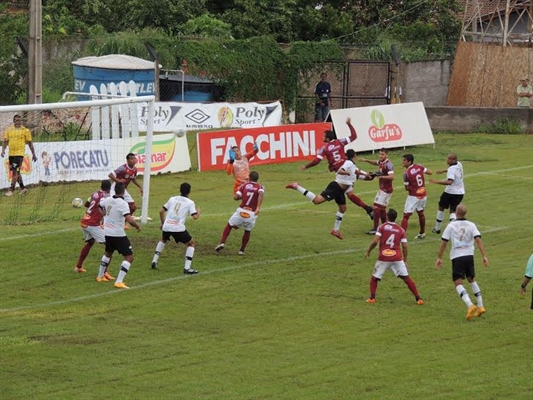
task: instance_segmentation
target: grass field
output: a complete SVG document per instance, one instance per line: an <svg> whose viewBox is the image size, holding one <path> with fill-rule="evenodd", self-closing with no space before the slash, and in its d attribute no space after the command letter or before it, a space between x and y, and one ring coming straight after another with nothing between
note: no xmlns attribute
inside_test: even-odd
<svg viewBox="0 0 533 400"><path fill-rule="evenodd" d="M103 247L95 245L85 264L87 274L77 274L72 271L83 243L77 222L82 211L69 207L72 197L85 197L98 188L97 182L34 189L27 197L0 198L0 356L0 399L297 399L533 399L531 343L533 335L533 311L529 310L531 292L522 298L518 290L533 243L533 136L438 134L436 147L424 146L389 153L398 174L391 206L401 213L406 195L400 180L402 153L413 152L416 161L434 170L444 168L447 153L456 152L465 169L468 217L480 227L491 265L484 269L476 252L477 277L488 313L472 321L465 321L466 309L453 287L449 260L440 272L433 265L441 239L431 232L425 241L413 240L418 228L417 218L412 216L408 234L410 241L409 271L426 303L419 307L403 283L389 272L379 285L376 305L367 304L369 281L377 251L368 260L362 257L372 238L364 234L372 225L364 212L350 203L341 230L346 238L341 241L330 235L336 207L333 203L314 206L295 191L283 189L287 182L296 181L318 194L332 178L323 163L303 173L297 163L256 167L266 191L263 207L245 256L237 256L242 231L233 231L223 252L216 254L213 249L237 203L232 200L232 180L222 172L192 172L152 177L150 216L157 220L158 209L186 181L192 184L191 197L202 210L201 218L186 225L197 242L193 267L201 272L195 276L182 275L184 246L167 245L159 261L159 270L150 270L150 263L160 232L156 221L129 233L136 256L126 280L131 290L114 290L112 284L94 282ZM438 198L444 187L428 184L428 233L433 225ZM377 189L377 182L358 182L356 191L370 204ZM32 224L7 225L15 216L23 222L33 213L42 221ZM49 198L63 196L65 207L50 206ZM119 256L112 261L110 272L118 273Z"/></svg>

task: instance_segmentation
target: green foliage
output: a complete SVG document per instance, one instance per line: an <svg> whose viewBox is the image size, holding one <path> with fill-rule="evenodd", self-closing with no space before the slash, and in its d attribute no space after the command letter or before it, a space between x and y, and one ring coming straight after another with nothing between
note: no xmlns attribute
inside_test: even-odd
<svg viewBox="0 0 533 400"><path fill-rule="evenodd" d="M150 43L156 50L159 62L167 69L169 65L174 66L175 60L175 49L172 42L178 39L173 39L161 29L146 28L140 31L129 30L109 34L103 33L103 27L97 26L90 31L91 35L84 50L85 55L101 56L111 54L124 54L145 59L151 59L145 44Z"/></svg>
<svg viewBox="0 0 533 400"><path fill-rule="evenodd" d="M282 98L283 94L283 83L281 74L285 64L284 55L278 44L270 37L258 37L253 39L220 41L208 40L200 41L192 40L175 42L176 55L180 58L175 61L180 66L183 60L187 60L189 73L209 77L224 87L227 99L234 101L245 101L270 100Z"/></svg>
<svg viewBox="0 0 533 400"><path fill-rule="evenodd" d="M524 133L524 129L521 124L520 121L515 118L511 117L503 117L498 119L490 124L484 124L479 127L479 132L483 133L502 134L520 134Z"/></svg>
<svg viewBox="0 0 533 400"><path fill-rule="evenodd" d="M18 97L26 91L25 79L27 72L27 60L22 53L17 44L17 37L23 38L27 35L26 31L28 22L27 16L23 14L8 15L2 12L7 7L4 5L0 5L0 36L2 39L2 43L0 47L0 105L6 105L13 104Z"/></svg>
<svg viewBox="0 0 533 400"><path fill-rule="evenodd" d="M230 24L224 22L208 14L204 14L196 18L190 19L186 23L181 25L179 28L180 33L186 36L191 36L209 38L232 39L231 32L231 28Z"/></svg>
<svg viewBox="0 0 533 400"><path fill-rule="evenodd" d="M50 36L53 35L67 35L71 36L76 35L80 35L86 32L88 28L88 25L71 13L68 7L63 2L48 2L51 3L43 8L42 19L42 28L43 34Z"/></svg>

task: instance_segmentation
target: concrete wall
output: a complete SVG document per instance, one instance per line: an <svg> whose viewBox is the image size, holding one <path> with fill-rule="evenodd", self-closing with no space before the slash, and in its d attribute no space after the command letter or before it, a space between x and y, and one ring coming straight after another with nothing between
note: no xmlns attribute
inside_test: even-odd
<svg viewBox="0 0 533 400"><path fill-rule="evenodd" d="M524 132L531 134L533 133L533 109L527 108L493 108L455 107L441 106L443 107L430 107L426 106L425 108L432 131L444 131L466 133L475 132L479 131L480 126L488 126L495 122L504 118L511 118L520 122Z"/></svg>
<svg viewBox="0 0 533 400"><path fill-rule="evenodd" d="M431 61L404 63L400 65L400 82L402 82L403 94L403 102L416 102L421 101L427 106L443 106L447 105L448 90L451 74L450 60L442 60L440 61Z"/></svg>

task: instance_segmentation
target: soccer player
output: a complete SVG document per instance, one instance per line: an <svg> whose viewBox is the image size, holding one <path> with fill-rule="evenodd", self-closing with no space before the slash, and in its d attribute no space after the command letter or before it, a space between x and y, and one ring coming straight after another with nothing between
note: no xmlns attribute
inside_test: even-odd
<svg viewBox="0 0 533 400"><path fill-rule="evenodd" d="M452 278L457 292L468 308L467 315L467 320L483 315L485 312L480 288L475 279L474 254L474 242L478 246L483 258L483 262L484 266L488 266L488 261L483 243L481 239L481 234L474 223L466 220L467 207L463 204L459 204L456 208L457 219L449 223L442 234L442 241L435 264L436 268L440 269L442 265L442 257L448 243L451 242L450 256L452 263ZM467 279L470 284L477 301L477 307L472 302L467 291L463 285L463 279Z"/></svg>
<svg viewBox="0 0 533 400"><path fill-rule="evenodd" d="M392 208L387 211L387 221L379 226L374 238L365 254L365 258L368 258L372 250L379 244L379 252L378 259L374 267L370 282L370 298L365 301L368 303L375 303L375 298L378 284L386 270L391 270L396 276L402 279L414 296L417 304L422 305L425 303L420 297L416 286L414 282L408 274L407 263L408 248L406 234L403 228L396 224L397 212Z"/></svg>
<svg viewBox="0 0 533 400"><path fill-rule="evenodd" d="M226 167L226 171L227 175L233 174L234 178L234 195L242 184L247 181L250 173L249 166L249 161L257 154L259 150L258 145L254 142L253 150L243 156L239 147L234 145L229 152L229 159Z"/></svg>
<svg viewBox="0 0 533 400"><path fill-rule="evenodd" d="M249 181L243 183L234 195L234 200L241 200L240 204L233 215L232 215L223 231L220 243L214 248L218 252L225 248L225 243L232 229L244 228L239 255L245 255L245 250L250 238L251 232L255 225L263 201L265 189L262 185L258 183L259 173L255 171L251 171L249 175Z"/></svg>
<svg viewBox="0 0 533 400"><path fill-rule="evenodd" d="M379 167L378 171L370 174L373 176L379 176L379 190L375 197L373 207L374 216L373 220L374 222L373 229L372 229L366 233L373 235L376 233L380 221L385 224L386 220L386 209L389 205L393 190L394 171L392 162L388 158L388 150L384 148L379 150L379 156L378 160L371 160L364 158L359 158L359 161L366 162Z"/></svg>
<svg viewBox="0 0 533 400"><path fill-rule="evenodd" d="M444 170L440 170L436 171L436 174L442 174L446 173L446 180L437 180L431 179L430 182L436 184L444 185L446 186L439 200L435 226L432 230L433 233L440 234L441 232L441 227L444 217L444 210L450 208L449 220L452 221L456 219L456 208L462 201L465 193L465 189L463 179L463 166L457 159L456 154L452 153L448 155L447 160L448 168Z"/></svg>
<svg viewBox="0 0 533 400"><path fill-rule="evenodd" d="M130 213L132 216L136 209L135 201L134 200L127 190L130 183L132 183L138 187L142 197L143 191L141 186L138 182L136 178L138 172L136 166L137 159L134 153L128 153L126 157L127 162L119 167L107 176L113 181L110 193L111 195L115 195L115 185L120 182L124 183L125 189L123 196L124 200L127 202L130 209Z"/></svg>
<svg viewBox="0 0 533 400"><path fill-rule="evenodd" d="M316 158L304 166L300 167L301 170L305 170L318 164L325 158L327 159L329 171L336 172L344 163L346 159L345 146L357 139L357 132L351 123L351 119L347 117L346 122L350 131L350 136L346 138L337 139L335 131L329 130L325 130L323 138L324 145L318 150ZM365 210L371 219L373 219L373 208L364 203L361 198L354 193L352 189L346 193L347 197L355 204Z"/></svg>
<svg viewBox="0 0 533 400"><path fill-rule="evenodd" d="M27 190L23 182L20 170L24 161L25 145L28 144L32 154L32 160L36 162L37 158L32 141L32 138L30 130L22 125L22 117L18 114L13 117L13 126L8 127L5 133L2 145L1 157L4 159L6 147L9 146L9 155L8 159L9 163L9 167L12 174L10 189L5 194L5 196L12 196L16 185L18 182L20 189L20 194L26 194Z"/></svg>
<svg viewBox="0 0 533 400"><path fill-rule="evenodd" d="M525 294L526 294L526 287L530 280L533 279L533 254L531 254L527 263L526 268L526 272L524 275L524 280L523 278L522 283L520 286L520 293ZM533 311L533 292L531 292L531 308Z"/></svg>
<svg viewBox="0 0 533 400"><path fill-rule="evenodd" d="M133 258L133 252L131 244L125 232L124 227L126 221L139 232L140 228L131 214L128 204L124 199L125 185L122 181L115 184L115 195L104 198L100 200L100 208L104 216L105 253L101 260L99 271L96 282L107 282L108 280L105 275L114 251L116 251L123 256L123 261L118 275L114 285L115 288L126 289L130 289L123 281L130 268Z"/></svg>
<svg viewBox="0 0 533 400"><path fill-rule="evenodd" d="M401 225L404 230L407 231L409 218L416 209L419 221L419 234L414 238L419 239L423 239L426 237L425 230L425 223L426 223L424 211L427 203L427 192L425 186L425 181L424 174L428 175L432 175L431 171L423 166L418 164L414 164L414 156L411 154L405 154L401 162L406 169L403 176L405 189L409 192L405 204L403 217Z"/></svg>
<svg viewBox="0 0 533 400"><path fill-rule="evenodd" d="M194 202L188 197L191 191L191 185L183 182L180 186L180 195L172 197L163 205L159 212L161 224L162 238L158 243L154 254L151 266L152 269L157 269L157 265L159 257L165 246L168 241L173 238L177 244L182 243L187 246L185 254L184 274L198 274L198 271L191 268L192 263L195 250L195 242L187 230L185 224L188 214L195 220L199 218L200 212L196 207Z"/></svg>
<svg viewBox="0 0 533 400"><path fill-rule="evenodd" d="M78 261L74 271L81 273L87 272L83 267L83 263L95 242L105 244L105 239L103 226L101 224L103 215L100 210L100 203L102 199L109 196L111 186L111 182L108 180L102 180L100 190L93 192L84 204L86 210L80 222L85 241L85 244L80 253ZM106 279L111 280L116 279L107 272L105 272L104 275Z"/></svg>
<svg viewBox="0 0 533 400"><path fill-rule="evenodd" d="M346 202L345 193L353 188L354 183L357 178L362 176L364 180L369 176L365 172L358 169L353 160L356 154L354 150L350 149L346 153L346 159L340 167L338 168L335 181L330 182L324 191L320 195L316 195L301 186L296 182L288 184L285 188L297 190L307 198L314 204L320 204L334 199L338 206L338 210L333 230L332 229L331 234L341 240L344 238L340 232L340 228L346 209Z"/></svg>
<svg viewBox="0 0 533 400"><path fill-rule="evenodd" d="M526 288L528 284L533 278L533 253L530 257L526 266L525 274L522 282L520 291L523 296L526 292ZM533 290L532 293L532 300L530 308L533 310Z"/></svg>

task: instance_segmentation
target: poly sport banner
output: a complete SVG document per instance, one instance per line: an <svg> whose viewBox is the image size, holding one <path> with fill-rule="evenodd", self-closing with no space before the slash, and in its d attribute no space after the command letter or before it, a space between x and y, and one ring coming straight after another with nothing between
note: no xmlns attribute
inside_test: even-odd
<svg viewBox="0 0 533 400"><path fill-rule="evenodd" d="M422 102L345 109L331 110L330 115L338 138L348 137L350 134L346 122L347 117L351 118L351 122L357 132L357 140L347 145L346 149L351 148L358 152L362 151L375 150L382 148L391 148L435 143L423 104Z"/></svg>
<svg viewBox="0 0 533 400"><path fill-rule="evenodd" d="M34 143L35 152L38 158L37 162L33 163L27 145L21 173L25 184L35 184L41 182L80 181L99 180L106 179L111 172L126 162L126 155L131 152L137 155L137 167L141 175L144 171L144 164L146 157L146 147L145 138L130 138L126 139L113 139L97 141L52 142ZM173 135L167 134L163 135L154 135L152 145L151 170L152 175L162 172L177 172L189 170L191 165L186 135L180 138ZM11 174L9 170L8 154L0 161L0 189L10 187Z"/></svg>
<svg viewBox="0 0 533 400"><path fill-rule="evenodd" d="M282 107L280 101L269 103L208 103L155 102L154 132L172 132L178 129L199 130L233 128L248 128L280 125L282 117ZM139 131L146 131L148 107L147 103L139 103L138 113L139 119Z"/></svg>
<svg viewBox="0 0 533 400"><path fill-rule="evenodd" d="M322 146L324 130L331 129L331 123L315 123L313 124L301 124L225 131L201 132L197 133L198 167L200 171L215 170L220 170L225 168L228 158L229 150L234 146L239 146L243 155L253 150L254 142L259 146L259 153L250 161L251 165L291 162L312 158L316 156L317 149Z"/></svg>

